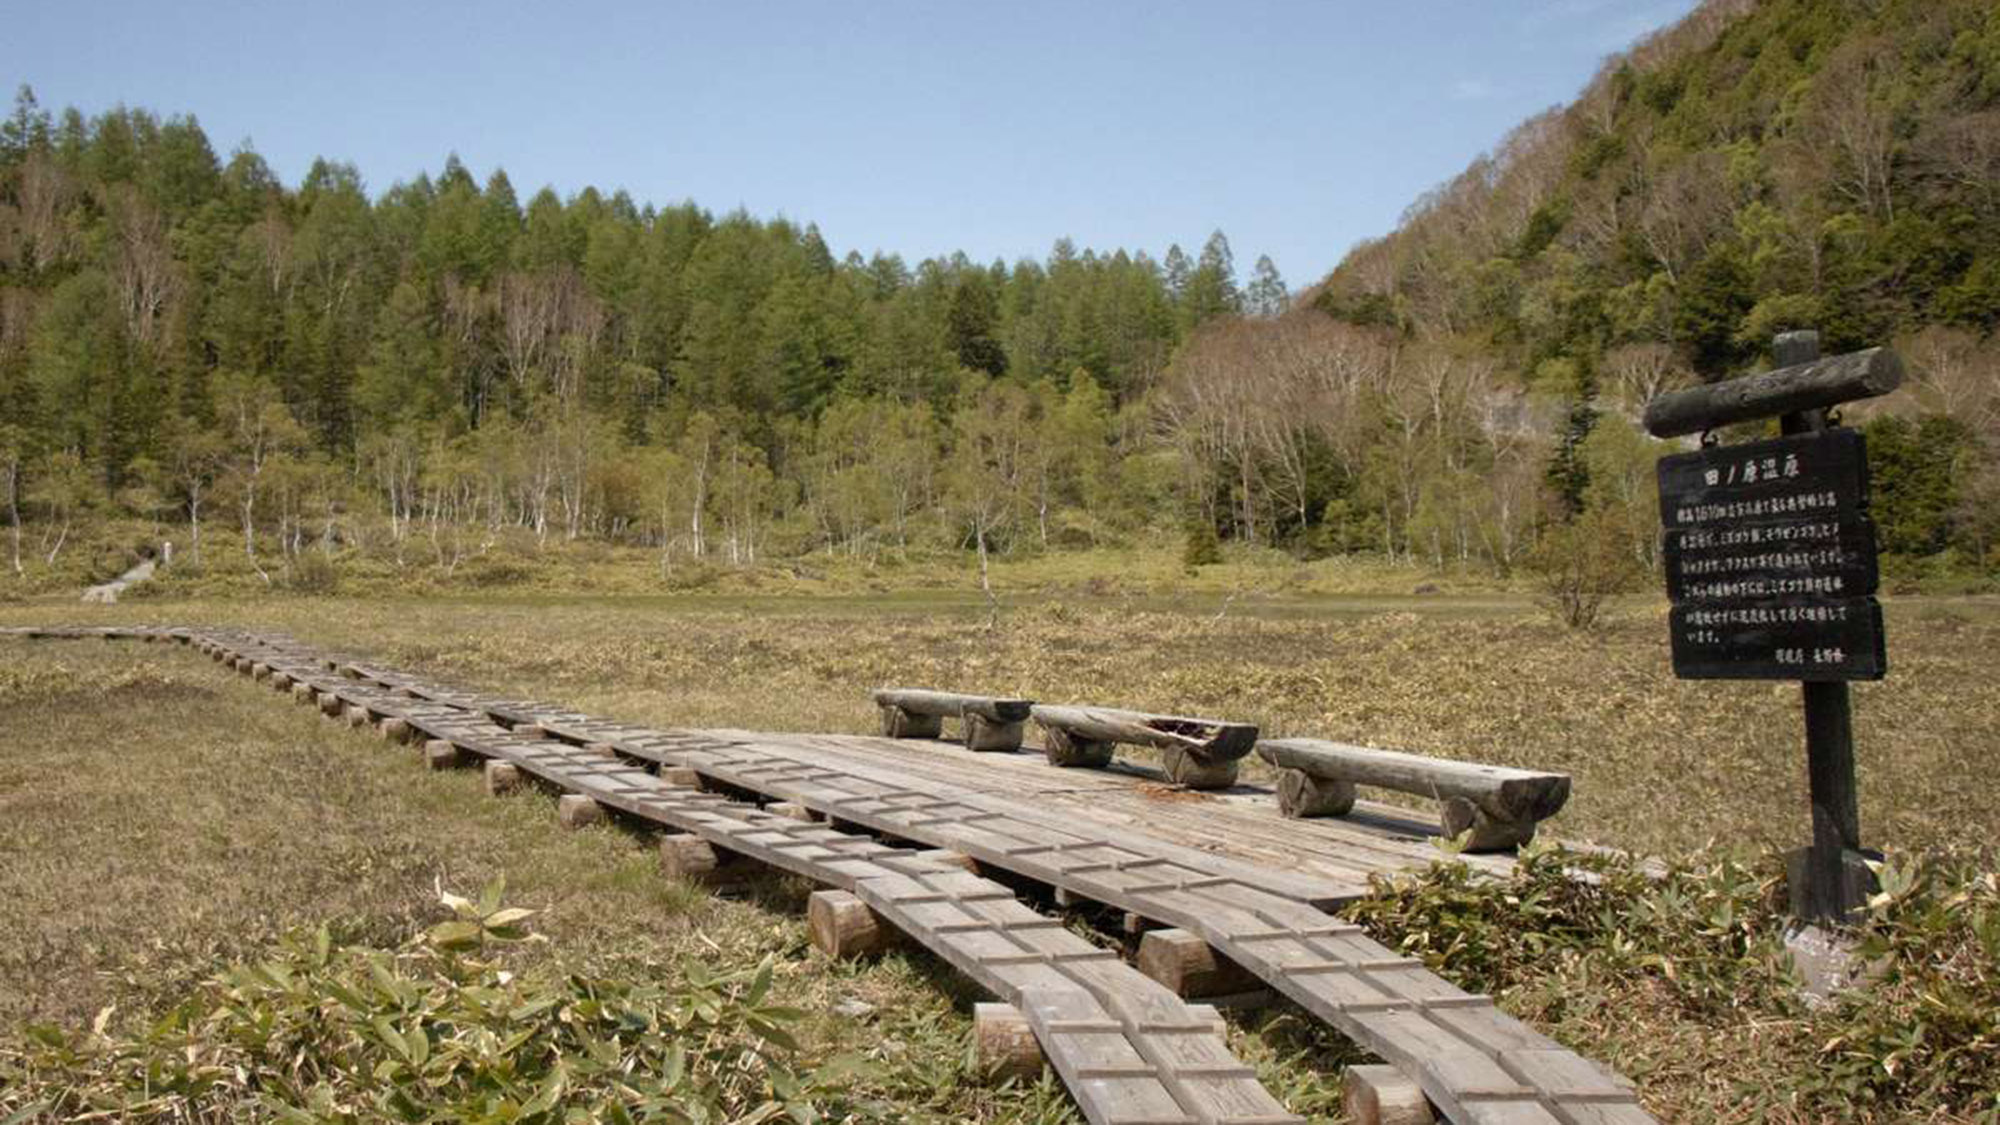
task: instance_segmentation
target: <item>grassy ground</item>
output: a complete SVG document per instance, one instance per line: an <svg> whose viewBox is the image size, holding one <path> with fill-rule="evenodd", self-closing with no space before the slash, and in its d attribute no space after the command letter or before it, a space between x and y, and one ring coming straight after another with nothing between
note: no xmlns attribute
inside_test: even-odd
<svg viewBox="0 0 2000 1125"><path fill-rule="evenodd" d="M1249 719L1275 735L1308 735L1571 772L1576 794L1555 827L1564 835L1650 852L1695 848L1713 840L1762 848L1794 844L1806 833L1802 738L1796 685L1675 681L1666 658L1664 604L1633 598L1590 634L1565 631L1521 597L1213 597L1013 596L990 627L984 602L960 592L918 591L885 598L718 595L594 598L579 595L333 600L272 596L256 600L141 602L100 610L68 604L0 606L0 622L129 620L235 623L284 630L317 644L376 654L400 666L499 692L560 700L593 711L646 723L862 731L873 727L867 688L897 682ZM1891 599L1887 608L1892 675L1853 689L1866 836L1910 847L2000 835L2000 814L1972 784L2000 742L2000 683L1989 672L2000 643L2000 598ZM46 668L75 654L53 648L22 667Z"/></svg>
<svg viewBox="0 0 2000 1125"><path fill-rule="evenodd" d="M735 593L665 597L503 596L448 598L142 600L99 610L51 600L0 605L0 623L111 621L237 623L281 630L445 679L648 723L865 731L874 720L864 689L895 681L1249 718L1280 734L1307 734L1571 771L1577 790L1556 832L1646 851L1685 851L1715 840L1755 850L1796 844L1807 834L1796 686L1678 683L1666 667L1664 607L1635 598L1592 635L1566 633L1517 596L1208 592L1100 593L1059 582L1040 594L1015 588L992 623L981 599L940 589L832 599ZM776 879L743 902L664 884L643 842L616 830L559 833L545 797L485 800L471 776L427 774L377 741L327 724L180 650L125 645L0 643L0 944L0 1029L35 1020L79 1024L110 1003L135 1020L225 960L250 955L281 931L331 918L343 933L387 942L438 916L435 886L471 891L499 872L551 941L517 956L665 974L685 954L740 968L777 954L788 1001L820 1013L806 1029L809 1052L866 1051L885 1065L874 1092L914 1118L1045 1121L1073 1114L1059 1090L996 1094L971 1081L963 1063L967 997L941 968L897 956L873 966L828 966L808 951L799 914L805 887ZM1911 848L1994 837L2000 818L1977 782L2000 740L2000 687L1989 673L2000 644L2000 601L1974 598L1890 602L1891 678L1856 690L1864 828L1870 840ZM1675 1016L1623 1028L1597 1014L1574 1024L1550 1015L1556 1033L1647 1078L1649 1101L1684 1118L1722 1117L1708 1072L1730 1053ZM1282 1008L1236 1026L1235 1043L1297 1111L1331 1114L1342 1047Z"/></svg>

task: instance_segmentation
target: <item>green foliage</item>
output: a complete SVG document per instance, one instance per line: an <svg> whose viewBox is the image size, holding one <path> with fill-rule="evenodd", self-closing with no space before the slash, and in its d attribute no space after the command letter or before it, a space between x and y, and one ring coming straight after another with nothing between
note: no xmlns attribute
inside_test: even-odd
<svg viewBox="0 0 2000 1125"><path fill-rule="evenodd" d="M1183 566L1191 572L1205 566L1220 564L1223 560L1220 540L1213 525L1205 520L1197 520L1188 526L1181 558Z"/></svg>
<svg viewBox="0 0 2000 1125"><path fill-rule="evenodd" d="M0 355L0 414L27 435L9 459L10 497L76 492L55 470L79 467L108 513L185 516L191 539L216 516L237 517L251 558L295 551L310 520L324 543L388 540L400 565L420 527L430 552L450 560L504 527L531 527L538 539L633 541L737 565L774 546L790 552L952 535L938 485L953 429L934 426L960 409L967 370L1019 389L1089 383L1104 393L1100 420L1132 408L1192 323L1243 311L1231 250L1220 232L1172 278L1144 254L1087 251L1060 240L1045 260L977 265L956 254L911 265L892 255L835 257L817 228L682 205L655 209L587 188L567 200L544 188L523 202L502 170L480 183L457 159L371 199L353 166L321 159L295 188L278 183L253 151L220 162L191 118L161 122L143 110L63 114L60 128L24 89L0 137L0 304L9 328ZM1124 526L1138 509L1084 513L1084 503L1113 500L1103 451L1069 447L1072 426L1034 470L1005 480L1011 509L1035 492L1037 540L1056 524ZM885 450L828 478L817 423L833 402L892 433ZM280 442L248 441L217 389L287 413ZM812 493L827 478L846 489L860 473L876 474L868 504ZM1257 298L1265 311L1284 297L1275 266L1261 264ZM26 518L56 523L81 506L41 503ZM822 518L837 506L872 522L835 525Z"/></svg>
<svg viewBox="0 0 2000 1125"><path fill-rule="evenodd" d="M1800 1076L1801 1088L1830 1105L1851 1102L1903 1113L1924 1106L1945 1107L1984 1121L2000 1115L2000 952L2000 878L1974 854L1896 856L1876 868L1882 891L1873 900L1857 954L1871 974L1866 986L1844 994L1829 1020L1842 1029L1821 1047L1818 1067Z"/></svg>
<svg viewBox="0 0 2000 1125"><path fill-rule="evenodd" d="M1756 302L1750 278L1733 246L1718 243L1693 269L1678 290L1678 302L1673 322L1674 341L1686 349L1696 372L1715 378L1729 371L1756 350L1743 344L1742 325Z"/></svg>
<svg viewBox="0 0 2000 1125"><path fill-rule="evenodd" d="M1531 845L1512 876L1495 879L1454 864L1437 864L1419 877L1377 881L1373 894L1348 909L1374 936L1425 962L1470 990L1492 993L1507 1007L1534 1007L1537 1019L1616 1039L1619 1033L1599 1019L1653 1021L1670 1011L1730 1043L1726 1106L1704 1100L1701 1115L1717 1118L1863 1121L1986 1120L2000 1112L2000 887L1987 858L1970 852L1892 858L1880 871L1883 888L1854 937L1867 979L1826 1006L1807 1006L1784 946L1777 858L1751 864L1724 855L1674 861L1653 872L1627 857Z"/></svg>
<svg viewBox="0 0 2000 1125"><path fill-rule="evenodd" d="M317 551L306 551L291 559L283 580L285 588L295 593L316 596L330 596L338 592L340 580L339 564L327 554Z"/></svg>
<svg viewBox="0 0 2000 1125"><path fill-rule="evenodd" d="M1532 258L1539 254L1553 242L1569 219L1570 207L1567 199L1559 199L1540 206L1531 214L1515 248L1512 257L1521 260Z"/></svg>
<svg viewBox="0 0 2000 1125"><path fill-rule="evenodd" d="M482 556L500 532L654 548L667 586L775 554L1039 550L1177 533L1175 513L1209 512L1220 536L1307 553L1375 552L1393 561L1514 568L1538 532L1600 502L1585 449L1595 410L1637 412L1639 395L1757 365L1773 330L1816 326L1829 353L1895 342L1941 322L1989 334L2000 321L2000 159L1994 146L1996 21L1981 0L1857 5L1839 0L1705 5L1608 65L1571 106L1540 116L1413 207L1398 232L1361 245L1297 308L1268 258L1245 289L1223 232L1163 258L1056 243L1038 262L836 255L812 225L543 189L524 201L501 170L480 183L458 160L371 198L352 166L320 160L294 189L247 150L222 163L194 123L133 110L51 116L24 90L0 132L0 298L14 346L0 348L0 417L21 421L18 494L53 498L73 462L89 480L87 503L28 503L28 521L120 515L241 523L250 559L296 554L300 542L384 544L399 568L428 553L448 576L515 572ZM2000 515L1989 488L1937 501L1927 486L1883 488L1878 509L1904 550L1987 559ZM263 460L215 395L250 383L289 414L293 426ZM1990 478L2000 439L1990 411L1961 445L1967 479ZM1058 402L1082 379L1103 395L1078 427ZM1006 420L1049 431L1004 435L970 415L999 403ZM1613 360L1650 352L1669 357L1649 371Z"/></svg>
<svg viewBox="0 0 2000 1125"><path fill-rule="evenodd" d="M1893 415L1872 419L1863 429L1867 441L1872 499L1880 546L1884 553L1916 557L1938 553L1950 544L1961 502L1960 483L1970 453L1971 433L1964 421L1933 413L1913 422Z"/></svg>
<svg viewBox="0 0 2000 1125"><path fill-rule="evenodd" d="M1585 494L1590 484L1590 469L1583 453L1585 444L1598 423L1599 413L1587 386L1570 397L1564 427L1546 470L1546 480L1565 517L1583 511Z"/></svg>
<svg viewBox="0 0 2000 1125"><path fill-rule="evenodd" d="M534 911L504 906L498 881L475 901L444 893L453 916L396 949L341 944L325 929L288 939L265 960L224 970L151 1025L116 1031L108 1008L87 1032L32 1026L24 1043L0 1054L0 1111L51 1119L91 1114L141 1122L250 1117L301 1123L389 1120L699 1122L789 1120L802 1123L845 1110L841 1087L862 1067L840 1058L803 1068L790 1027L805 1015L772 999L773 963L721 976L690 959L670 986L636 973L616 979L534 970L512 973L496 955L505 944L533 939L524 928Z"/></svg>
<svg viewBox="0 0 2000 1125"><path fill-rule="evenodd" d="M1549 845L1530 845L1512 877L1494 881L1461 864L1438 863L1417 878L1377 881L1373 894L1351 910L1356 920L1403 953L1420 957L1470 990L1501 995L1517 990L1566 959L1589 959L1591 975L1647 978L1687 1015L1714 1015L1742 1002L1782 1007L1792 981L1781 963L1781 924L1767 904L1771 896L1769 874L1727 858L1675 865L1658 878L1633 859L1614 854L1580 853Z"/></svg>
<svg viewBox="0 0 2000 1125"><path fill-rule="evenodd" d="M1342 321L1491 357L1498 387L1555 394L1552 363L1598 373L1621 348L1670 347L1677 370L1715 381L1762 364L1773 332L1815 327L1828 354L1899 343L1945 323L1990 334L2000 322L2000 161L1994 13L1983 0L1864 4L1835 0L1789 0L1758 4L1705 4L1608 63L1570 106L1533 118L1462 174L1414 203L1397 231L1357 247L1321 285L1313 306ZM1907 549L1935 555L1951 540L1922 491L1883 490L1877 504ZM1571 452L1578 440L1574 416L1543 424L1556 449L1549 484L1560 515L1576 512L1585 485ZM1960 468L1967 476L1985 473L2000 447L2000 416L1989 411L1960 418L1974 428L1978 449ZM1960 516L1984 527L1993 519L1984 508ZM1659 390L1659 379L1637 379L1627 389ZM1889 402L1891 411L1910 412L1907 398Z"/></svg>
<svg viewBox="0 0 2000 1125"><path fill-rule="evenodd" d="M1630 547L1633 535L1624 522L1628 517L1624 511L1592 507L1568 521L1545 528L1525 561L1544 603L1557 618L1571 629L1589 629L1597 623L1604 604L1611 596L1632 589L1642 570Z"/></svg>

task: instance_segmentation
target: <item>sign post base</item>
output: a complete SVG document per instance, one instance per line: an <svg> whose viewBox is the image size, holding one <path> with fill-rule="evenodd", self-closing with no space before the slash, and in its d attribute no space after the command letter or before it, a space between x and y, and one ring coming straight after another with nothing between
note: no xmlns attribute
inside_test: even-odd
<svg viewBox="0 0 2000 1125"><path fill-rule="evenodd" d="M1880 890L1879 882L1868 864L1882 861L1881 853L1871 850L1842 849L1835 873L1839 881L1836 901L1822 901L1824 893L1815 883L1814 848L1808 845L1786 853L1787 888L1791 915L1797 918L1819 920L1835 924L1851 923L1871 896Z"/></svg>

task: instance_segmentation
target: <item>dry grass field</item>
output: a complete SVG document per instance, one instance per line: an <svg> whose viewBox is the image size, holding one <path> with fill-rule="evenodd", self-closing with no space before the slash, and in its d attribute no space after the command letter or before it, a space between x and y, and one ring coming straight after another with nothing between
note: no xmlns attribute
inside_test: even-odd
<svg viewBox="0 0 2000 1125"><path fill-rule="evenodd" d="M0 624L118 621L237 624L274 629L444 679L644 723L860 731L874 722L865 689L894 681L1253 719L1274 734L1304 734L1572 772L1576 790L1554 833L1651 853L1686 853L1715 843L1756 855L1801 842L1808 831L1796 686L1678 683L1666 665L1664 607L1640 599L1618 607L1601 630L1576 635L1507 596L1407 598L1017 596L989 623L985 605L955 594L833 598L730 596L149 600L90 610L64 601L0 605ZM892 1118L1061 1121L1074 1115L1059 1087L997 1092L976 1081L965 1058L967 992L921 956L835 967L809 952L801 917L805 885L774 877L738 901L663 882L644 841L619 829L561 833L543 797L488 801L471 776L427 773L372 738L328 725L177 647L0 642L0 966L0 1042L31 1020L75 1027L115 1003L112 1021L140 1020L225 962L252 956L285 932L326 922L349 939L391 943L439 917L438 886L469 893L499 873L548 939L511 956L611 973L673 975L686 958L738 969L775 956L785 1002L814 1012L801 1034L809 1055L858 1050L878 1063L863 1091ZM2000 823L1984 779L2000 743L2000 599L1893 600L1888 609L1892 676L1856 690L1863 825L1870 842L1908 850L1993 839ZM1728 1110L1728 1085L1702 1073L1732 1058L1741 1028L1705 1040L1683 1013L1636 1026L1525 995L1515 1007L1639 1077L1651 1103L1672 1118L1770 1119ZM1345 1048L1298 1015L1279 1009L1237 1020L1234 1044L1296 1110L1333 1117ZM1763 1030L1781 1056L1795 1032Z"/></svg>

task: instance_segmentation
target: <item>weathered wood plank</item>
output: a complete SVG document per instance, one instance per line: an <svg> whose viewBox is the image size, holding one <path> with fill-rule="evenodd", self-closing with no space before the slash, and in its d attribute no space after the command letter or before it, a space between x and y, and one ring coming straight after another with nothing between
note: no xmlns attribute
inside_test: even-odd
<svg viewBox="0 0 2000 1125"><path fill-rule="evenodd" d="M1033 702L1025 699L988 696L908 688L882 688L874 691L871 696L878 706L892 706L916 714L954 718L975 715L995 723L1018 723L1029 717Z"/></svg>
<svg viewBox="0 0 2000 1125"><path fill-rule="evenodd" d="M1830 407L1891 392L1903 382L1903 366L1897 355L1888 348L1880 347L1783 367L1756 375L1724 380L1662 395L1646 405L1643 424L1656 437L1675 437L1744 421Z"/></svg>

